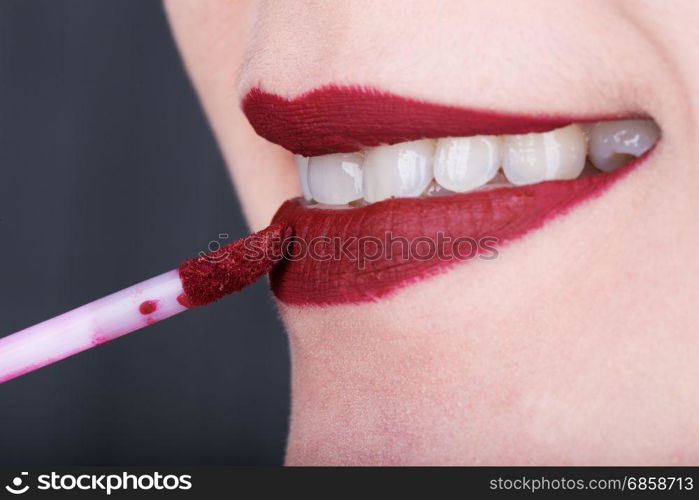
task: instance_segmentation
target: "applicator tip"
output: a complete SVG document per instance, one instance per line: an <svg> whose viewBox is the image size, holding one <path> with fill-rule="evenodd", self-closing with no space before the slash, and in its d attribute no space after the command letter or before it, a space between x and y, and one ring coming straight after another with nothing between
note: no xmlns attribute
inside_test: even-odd
<svg viewBox="0 0 699 500"><path fill-rule="evenodd" d="M178 269L187 303L189 307L205 305L215 301L224 296L239 290L255 282L263 275L268 273L282 258L282 242L291 235L291 227L281 224L272 224L267 228L224 246L214 251L183 262Z"/></svg>

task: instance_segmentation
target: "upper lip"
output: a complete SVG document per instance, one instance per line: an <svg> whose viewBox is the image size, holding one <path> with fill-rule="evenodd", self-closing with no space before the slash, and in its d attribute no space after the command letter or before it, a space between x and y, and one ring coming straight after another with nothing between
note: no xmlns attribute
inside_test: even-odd
<svg viewBox="0 0 699 500"><path fill-rule="evenodd" d="M381 90L347 86L326 85L290 99L256 88L251 89L242 100L242 108L250 123L258 134L296 154L312 156L341 152L352 152L367 147L410 141L423 138L458 137L478 135L516 134L547 131L573 123L600 121L619 117L601 116L575 116L511 113L438 104L403 97ZM624 118L645 118L642 113L634 113Z"/></svg>

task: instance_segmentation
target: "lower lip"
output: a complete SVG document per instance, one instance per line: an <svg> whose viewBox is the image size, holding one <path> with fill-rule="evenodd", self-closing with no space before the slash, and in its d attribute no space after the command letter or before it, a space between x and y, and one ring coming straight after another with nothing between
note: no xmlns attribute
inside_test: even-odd
<svg viewBox="0 0 699 500"><path fill-rule="evenodd" d="M310 208L300 199L287 200L279 209L272 220L293 227L295 242L289 246L290 258L277 265L271 273L272 291L282 302L295 305L328 305L375 301L392 293L406 285L443 271L453 265L477 258L491 258L505 244L522 237L584 201L598 196L640 164L651 151L611 173L602 173L573 180L545 182L531 185L425 198L395 198L361 207L345 210Z"/></svg>

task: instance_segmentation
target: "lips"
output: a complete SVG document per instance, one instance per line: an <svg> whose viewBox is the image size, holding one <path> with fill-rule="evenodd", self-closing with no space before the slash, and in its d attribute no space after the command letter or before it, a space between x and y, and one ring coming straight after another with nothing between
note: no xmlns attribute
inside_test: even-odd
<svg viewBox="0 0 699 500"><path fill-rule="evenodd" d="M519 134L548 131L575 122L604 120L614 117L577 117L508 114L485 110L469 109L415 100L377 90L354 87L324 86L290 100L254 87L242 100L242 108L252 126L259 135L297 154L311 156L340 152L352 152L364 147L398 143L424 138L455 137L498 134ZM643 117L640 113L629 118Z"/></svg>
<svg viewBox="0 0 699 500"><path fill-rule="evenodd" d="M325 305L375 301L408 284L443 271L463 261L495 258L504 245L525 235L587 200L600 195L648 157L649 151L610 173L600 173L571 180L552 180L523 186L494 188L434 197L412 198L395 197L367 205L342 209L310 207L304 199L287 200L272 219L294 227L294 239L288 247L289 258L277 266L271 274L272 291L283 303L303 305ZM481 134L520 134L546 131L572 123L594 120L556 116L515 115L426 103L378 91L334 86L318 89L291 100L255 88L243 99L243 109L257 133L297 154L308 156L357 151L363 148L427 138L460 137Z"/></svg>

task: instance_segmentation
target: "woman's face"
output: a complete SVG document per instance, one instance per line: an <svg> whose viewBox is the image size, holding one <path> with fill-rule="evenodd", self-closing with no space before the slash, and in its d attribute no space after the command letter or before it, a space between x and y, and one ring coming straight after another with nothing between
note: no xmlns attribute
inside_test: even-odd
<svg viewBox="0 0 699 500"><path fill-rule="evenodd" d="M288 263L271 280L290 339L292 358L292 410L287 462L293 464L663 464L699 463L699 187L696 119L699 113L699 9L694 1L531 0L526 2L461 1L264 1L170 0L165 3L179 46L227 161L246 217L254 230L265 227L286 200L303 195L293 152L312 156L307 173L312 197L340 206L321 208L297 201L287 203L277 218L292 223L297 236L361 237L391 230L401 235L492 237L499 243L490 257L464 261L380 260L352 268L346 261ZM625 136L658 144L639 161L605 175L583 163L585 152L596 146L603 167L608 144L622 145ZM469 184L486 182L457 171L468 163L469 153L486 165L496 150L499 165L511 168L491 181L527 185L487 191ZM623 127L582 125L539 136L501 137L519 132L541 131L590 120L643 117L655 119ZM465 195L425 196L440 161L442 182ZM426 137L473 136L480 132L501 138L409 142ZM390 148L376 146L385 142L404 144ZM348 155L314 158L340 151Z"/></svg>

